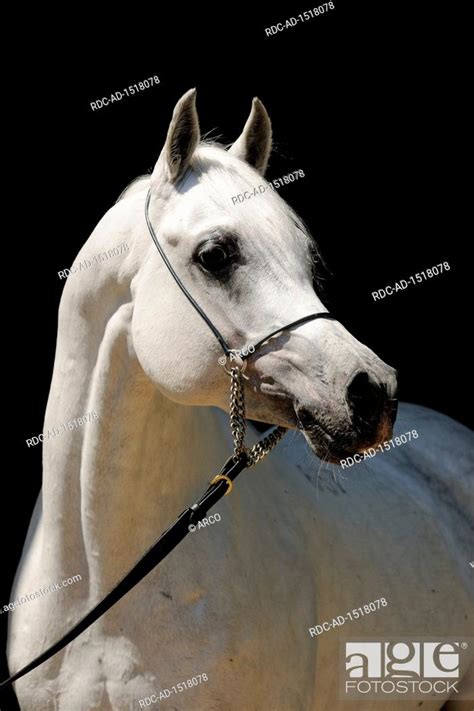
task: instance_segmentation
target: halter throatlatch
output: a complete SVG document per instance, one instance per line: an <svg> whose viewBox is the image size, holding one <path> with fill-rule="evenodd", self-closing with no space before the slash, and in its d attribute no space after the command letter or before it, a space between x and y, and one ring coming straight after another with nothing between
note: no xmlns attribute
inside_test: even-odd
<svg viewBox="0 0 474 711"><path fill-rule="evenodd" d="M246 428L244 379L248 379L244 373L247 363L246 358L272 337L283 331L288 330L315 319L322 318L336 320L329 313L325 312L311 314L272 331L244 353L231 349L225 339L184 285L174 270L159 242L149 217L150 192L148 192L145 204L145 218L151 236L159 253L179 288L216 337L226 356L218 360L230 377L230 424L234 445L234 452L211 482L206 490L197 502L181 513L176 520L158 539L117 585L71 629L61 638L28 664L0 684L0 690L11 684L49 659L71 642L96 621L149 573L173 550L220 499L231 492L235 478L244 470L256 464L271 452L286 432L285 428L278 426L264 438L250 448L246 448L244 443Z"/></svg>

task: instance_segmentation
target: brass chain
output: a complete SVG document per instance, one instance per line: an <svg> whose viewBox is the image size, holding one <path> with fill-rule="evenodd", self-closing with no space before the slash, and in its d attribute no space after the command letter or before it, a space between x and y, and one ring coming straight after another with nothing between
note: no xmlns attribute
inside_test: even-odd
<svg viewBox="0 0 474 711"><path fill-rule="evenodd" d="M230 397L230 425L234 443L234 457L246 452L250 468L267 456L286 433L286 429L279 426L268 435L249 449L245 448L244 441L246 429L245 404L245 400L242 373L241 368L233 366L230 371L231 382Z"/></svg>

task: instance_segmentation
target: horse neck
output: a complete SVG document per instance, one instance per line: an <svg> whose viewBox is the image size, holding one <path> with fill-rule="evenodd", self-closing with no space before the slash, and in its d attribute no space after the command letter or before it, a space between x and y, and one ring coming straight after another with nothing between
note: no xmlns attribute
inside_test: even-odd
<svg viewBox="0 0 474 711"><path fill-rule="evenodd" d="M224 444L220 445L219 420L214 410L177 405L159 393L145 375L134 353L131 332L133 306L128 285L110 287L110 280L87 289L81 281L81 295L74 283L67 284L60 307L57 350L44 430L60 429L60 435L45 439L43 457L42 567L53 578L60 571L90 574L90 595L95 599L106 593L184 508L195 500L225 455ZM66 433L61 424L92 411L98 413L98 418ZM218 443L214 449L207 446L210 440Z"/></svg>

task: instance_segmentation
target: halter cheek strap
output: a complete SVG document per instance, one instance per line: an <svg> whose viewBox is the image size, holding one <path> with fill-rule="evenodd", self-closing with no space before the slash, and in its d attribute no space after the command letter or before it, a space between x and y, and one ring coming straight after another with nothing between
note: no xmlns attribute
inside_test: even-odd
<svg viewBox="0 0 474 711"><path fill-rule="evenodd" d="M215 326L207 315L192 296L180 279L169 261L167 256L159 242L149 216L149 205L151 197L151 191L148 191L145 204L145 218L150 235L164 263L178 286L184 294L190 303L211 330L221 346L226 356L230 355L231 350L223 336Z"/></svg>
<svg viewBox="0 0 474 711"><path fill-rule="evenodd" d="M189 302L205 322L212 332L221 346L227 358L236 350L231 348L221 333L184 285L171 264L157 237L149 216L149 206L151 198L151 192L149 189L145 203L145 218L150 235L164 263L178 286L187 298ZM286 325L279 327L253 345L252 353L273 336L285 330L289 330L312 320L322 318L334 320L334 317L327 312L322 312L318 313L313 313L298 319ZM249 354L241 356L244 360Z"/></svg>
<svg viewBox="0 0 474 711"><path fill-rule="evenodd" d="M159 538L116 586L66 634L32 661L0 684L0 690L8 686L46 661L70 643L95 622L160 563L186 536L207 515L207 511L225 495L231 492L234 480L243 470L252 466L265 457L276 445L286 432L285 428L277 427L268 435L250 448L246 448L244 443L246 428L245 397L243 381L243 373L248 355L229 358L237 352L230 347L222 335L204 311L195 300L178 277L159 242L149 217L150 192L148 192L145 205L145 218L151 236L165 264L179 287L190 303L212 331L222 348L227 360L235 360L228 371L231 380L230 395L230 423L234 444L234 452L211 482L206 490L197 502L181 513L175 521ZM294 328L312 320L322 318L335 320L328 312L310 314L274 330L256 343L251 351L254 352L264 343L280 332Z"/></svg>

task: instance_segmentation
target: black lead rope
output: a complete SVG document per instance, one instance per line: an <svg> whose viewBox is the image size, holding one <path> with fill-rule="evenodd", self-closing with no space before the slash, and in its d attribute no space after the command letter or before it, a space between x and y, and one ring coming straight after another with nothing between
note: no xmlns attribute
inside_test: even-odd
<svg viewBox="0 0 474 711"><path fill-rule="evenodd" d="M182 512L175 521L155 542L151 547L116 586L66 634L28 664L0 684L0 691L45 662L75 639L103 615L158 565L188 535L190 525L195 525L206 516L209 509L231 491L232 483L241 472L264 457L278 441L284 432L284 428L276 428L273 432L249 451L239 451L229 458L219 473L196 503ZM151 194L149 190L145 205L145 218L151 236L164 262L177 284L188 300L211 330L228 358L234 353L224 338L178 277L159 242L149 217L149 206ZM328 312L321 312L302 317L287 325L276 329L256 343L253 348L253 352L269 339L279 333L315 319L322 318L336 320ZM231 366L235 374L244 371L238 367ZM242 363L250 354L240 356ZM243 401L243 385L241 395Z"/></svg>
<svg viewBox="0 0 474 711"><path fill-rule="evenodd" d="M196 503L181 513L175 521L155 542L151 547L117 585L108 593L106 597L91 610L71 629L58 641L52 645L31 662L0 684L0 690L16 681L49 659L75 639L91 625L95 622L157 566L187 535L189 531L189 526L195 525L206 516L208 510L218 502L228 491L228 484L226 479L233 481L247 466L247 461L245 453L235 460L233 456L227 461L218 476L223 478L218 479L210 485Z"/></svg>

